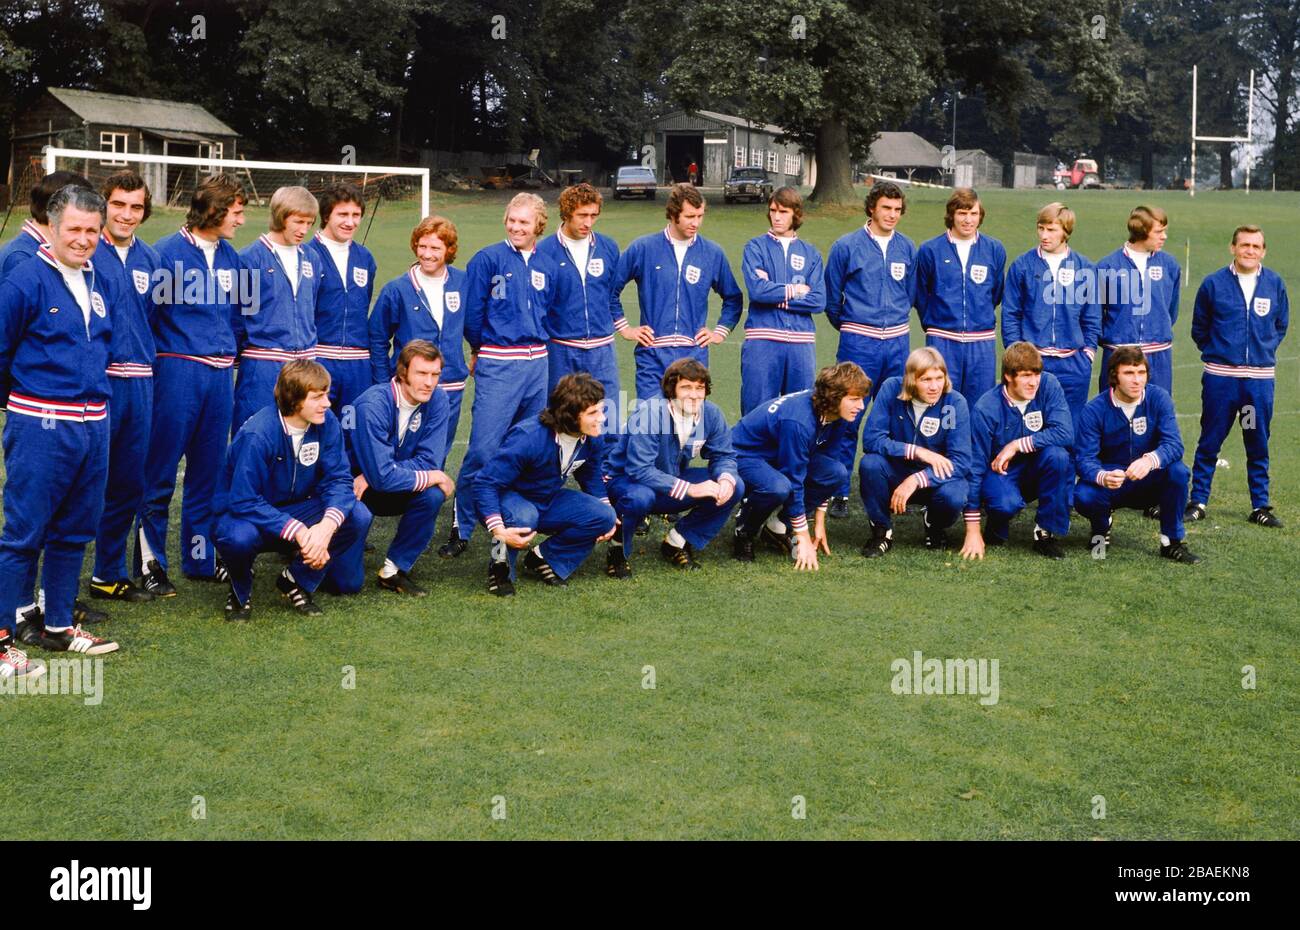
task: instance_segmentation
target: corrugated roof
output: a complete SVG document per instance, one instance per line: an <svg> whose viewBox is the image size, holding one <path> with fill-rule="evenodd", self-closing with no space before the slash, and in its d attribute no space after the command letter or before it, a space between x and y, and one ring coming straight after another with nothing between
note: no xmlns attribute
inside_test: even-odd
<svg viewBox="0 0 1300 930"><path fill-rule="evenodd" d="M237 132L219 120L202 107L196 104L74 89L49 88L49 93L87 122L150 129L213 135L238 136Z"/></svg>
<svg viewBox="0 0 1300 930"><path fill-rule="evenodd" d="M876 165L884 167L918 167L941 168L941 153L936 147L915 133L909 132L882 132L870 147L869 161Z"/></svg>
<svg viewBox="0 0 1300 930"><path fill-rule="evenodd" d="M773 124L761 122L751 122L744 118L712 111L698 110L696 111L675 111L665 115L653 121L656 125L676 117L687 116L695 116L700 118L741 128L748 128L765 132L778 136L784 132L781 128Z"/></svg>

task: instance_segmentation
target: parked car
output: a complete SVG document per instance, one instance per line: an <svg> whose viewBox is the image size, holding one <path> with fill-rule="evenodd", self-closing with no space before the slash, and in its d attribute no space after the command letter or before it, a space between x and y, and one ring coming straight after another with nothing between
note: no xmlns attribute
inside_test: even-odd
<svg viewBox="0 0 1300 930"><path fill-rule="evenodd" d="M612 189L613 199L619 199L625 196L642 196L646 199L654 200L656 195L657 183L653 170L649 167L639 166L623 166L617 170Z"/></svg>
<svg viewBox="0 0 1300 930"><path fill-rule="evenodd" d="M756 202L766 202L772 195L774 186L766 170L758 168L733 168L724 185L724 202L731 203L742 198L751 199Z"/></svg>

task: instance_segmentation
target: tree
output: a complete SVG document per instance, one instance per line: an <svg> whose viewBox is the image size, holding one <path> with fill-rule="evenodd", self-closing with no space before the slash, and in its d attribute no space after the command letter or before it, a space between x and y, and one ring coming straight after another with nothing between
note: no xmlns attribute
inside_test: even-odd
<svg viewBox="0 0 1300 930"><path fill-rule="evenodd" d="M656 43L670 62L664 78L674 101L689 109L698 109L715 99L731 98L740 103L742 116L779 125L785 130L783 141L793 141L816 154L817 178L812 197L821 203L853 202L851 161L865 157L875 134L892 122L901 121L932 85L940 54L934 13L924 5L891 0L876 2L833 0L777 0L757 6L740 0L702 0L683 6L672 0L647 0L630 9L642 38Z"/></svg>
<svg viewBox="0 0 1300 930"><path fill-rule="evenodd" d="M1292 115L1297 111L1297 71L1300 67L1300 0L1265 0L1241 19L1245 47L1258 58L1262 70L1259 92L1265 111L1273 126L1273 138L1268 157L1278 186L1290 188L1300 186L1300 149L1295 140L1296 128Z"/></svg>

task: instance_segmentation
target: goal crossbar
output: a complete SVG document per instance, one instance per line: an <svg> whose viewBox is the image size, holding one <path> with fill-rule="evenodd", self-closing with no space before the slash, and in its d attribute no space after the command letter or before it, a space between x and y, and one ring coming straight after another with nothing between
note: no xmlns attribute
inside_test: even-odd
<svg viewBox="0 0 1300 930"><path fill-rule="evenodd" d="M143 163L191 166L202 168L228 168L234 171L250 169L291 170L328 173L335 172L382 175L401 175L419 177L421 185L421 217L429 215L430 189L430 169L417 167L288 162L132 153L48 147L44 153L45 170L49 173L55 171L58 158L97 160L110 159Z"/></svg>

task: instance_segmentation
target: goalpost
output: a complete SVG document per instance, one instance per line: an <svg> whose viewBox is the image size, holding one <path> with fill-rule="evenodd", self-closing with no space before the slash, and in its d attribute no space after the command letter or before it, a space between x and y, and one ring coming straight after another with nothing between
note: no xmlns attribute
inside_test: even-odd
<svg viewBox="0 0 1300 930"><path fill-rule="evenodd" d="M68 170L84 175L96 188L112 174L132 166L149 184L155 208L187 209L196 186L207 176L222 171L238 177L248 194L250 207L267 207L274 189L283 186L303 186L315 195L331 184L347 181L360 188L367 205L366 220L373 220L375 208L382 204L408 211L411 228L430 212L430 169L417 167L290 162L167 155L49 147L44 152L45 171Z"/></svg>
<svg viewBox="0 0 1300 930"><path fill-rule="evenodd" d="M1191 152L1190 159L1189 196L1194 197L1196 182L1196 142L1221 142L1247 145L1245 168L1245 190L1248 195L1250 188L1250 173L1253 157L1249 149L1252 138L1253 118L1254 68L1250 70L1246 136L1242 137L1228 137L1198 136L1197 128L1198 67L1194 64L1192 74Z"/></svg>

